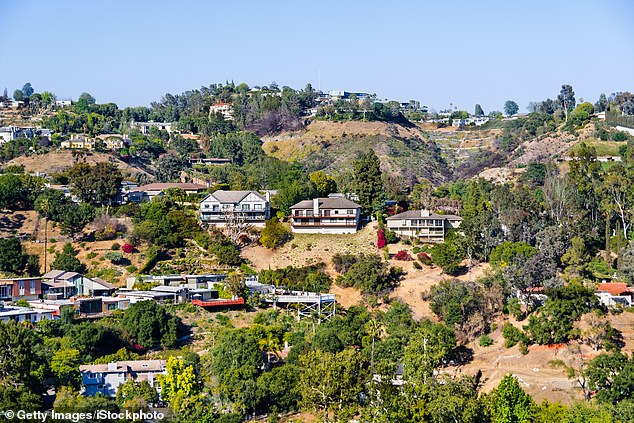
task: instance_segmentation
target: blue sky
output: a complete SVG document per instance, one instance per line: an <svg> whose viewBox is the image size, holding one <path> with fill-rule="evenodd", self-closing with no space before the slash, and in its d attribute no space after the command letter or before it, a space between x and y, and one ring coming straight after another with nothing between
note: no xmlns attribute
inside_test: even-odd
<svg viewBox="0 0 634 423"><path fill-rule="evenodd" d="M81 92L89 92L100 102L115 102L120 106L147 105L167 92L175 93L226 80L264 86L273 81L299 89L309 82L324 90L339 89L376 93L378 97L406 101L413 98L439 110L452 104L471 111L478 102L486 111L501 110L506 99L514 99L523 110L529 102L556 96L563 82L571 84L579 98L595 101L601 92L634 91L634 1L626 0L449 1L260 1L137 1L131 0L85 1L38 1L0 0L0 89L6 86L11 93L29 80L37 92L50 90L60 98L77 98Z"/></svg>

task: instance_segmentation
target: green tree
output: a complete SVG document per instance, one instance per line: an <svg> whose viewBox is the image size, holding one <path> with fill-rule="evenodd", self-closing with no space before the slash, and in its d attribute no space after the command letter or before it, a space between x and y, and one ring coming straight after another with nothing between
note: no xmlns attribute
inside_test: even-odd
<svg viewBox="0 0 634 423"><path fill-rule="evenodd" d="M475 115L479 117L484 116L485 114L480 104L476 104L475 107Z"/></svg>
<svg viewBox="0 0 634 423"><path fill-rule="evenodd" d="M156 404L159 399L157 391L146 381L142 381L138 382L131 378L117 388L116 400L119 405L126 409L130 408L126 404L130 405L130 402L141 399L146 405L151 404ZM171 379L177 379L176 377Z"/></svg>
<svg viewBox="0 0 634 423"><path fill-rule="evenodd" d="M566 122L568 122L568 118L569 114L574 108L576 104L575 94L571 85L563 84L560 92L557 98L557 100L564 112Z"/></svg>
<svg viewBox="0 0 634 423"><path fill-rule="evenodd" d="M310 174L309 177L310 182L315 186L317 194L321 197L325 197L329 194L337 191L337 185L334 179L322 171L318 171Z"/></svg>
<svg viewBox="0 0 634 423"><path fill-rule="evenodd" d="M26 82L28 83L25 83L22 89L22 91L23 97L28 98L32 95L33 95L34 91L30 82Z"/></svg>
<svg viewBox="0 0 634 423"><path fill-rule="evenodd" d="M353 166L353 185L360 204L367 213L375 209L379 210L384 207L385 197L379 158L371 148L367 153L363 154L359 159L354 161Z"/></svg>
<svg viewBox="0 0 634 423"><path fill-rule="evenodd" d="M428 381L432 378L434 370L440 365L447 362L457 345L455 335L453 330L447 326L441 323L436 324L428 320L423 320L419 325L418 329L412 335L405 349L403 360L405 375L404 375L415 390L422 390Z"/></svg>
<svg viewBox="0 0 634 423"><path fill-rule="evenodd" d="M199 384L197 380L196 374L192 365L187 365L183 359L170 356L166 363L167 375L159 375L159 382L162 388L161 393L162 398L170 404L172 409L180 411L181 409L180 405L182 401L196 395L199 391Z"/></svg>
<svg viewBox="0 0 634 423"><path fill-rule="evenodd" d="M96 203L102 205L110 205L120 191L123 178L121 173L116 165L108 162L101 162L92 166L84 162L80 162L71 167L67 172L72 188L72 192L80 198L83 202Z"/></svg>
<svg viewBox="0 0 634 423"><path fill-rule="evenodd" d="M73 247L71 243L69 242L64 245L64 246L61 252L56 254L55 260L53 261L52 266L54 269L80 273L85 271L85 266L80 260L76 258L77 252Z"/></svg>
<svg viewBox="0 0 634 423"><path fill-rule="evenodd" d="M51 359L51 370L56 377L58 386L70 386L78 390L82 382L79 370L79 366L82 362L80 358L80 352L76 349L60 349L55 353Z"/></svg>
<svg viewBox="0 0 634 423"><path fill-rule="evenodd" d="M291 232L286 225L285 225L277 219L273 218L266 221L264 229L261 231L260 242L262 245L270 249L275 249L281 246L289 240L290 240L292 236Z"/></svg>
<svg viewBox="0 0 634 423"><path fill-rule="evenodd" d="M602 402L615 404L624 400L631 399L634 395L634 360L621 353L615 353L613 354L602 354L593 359L588 365L586 373L589 381L589 385L590 389L597 390L597 399Z"/></svg>
<svg viewBox="0 0 634 423"><path fill-rule="evenodd" d="M536 252L535 248L524 242L518 242L514 243L506 241L493 249L490 256L490 264L495 265L504 266L518 264L534 256Z"/></svg>
<svg viewBox="0 0 634 423"><path fill-rule="evenodd" d="M451 232L445 239L444 243L435 245L431 250L432 261L439 266L440 266L444 273L451 275L455 275L459 268L462 261L465 257L465 254L458 235L451 235Z"/></svg>
<svg viewBox="0 0 634 423"><path fill-rule="evenodd" d="M0 271L16 274L21 274L24 270L27 264L28 256L24 251L21 243L19 239L12 237L8 238L0 238Z"/></svg>
<svg viewBox="0 0 634 423"><path fill-rule="evenodd" d="M519 107L517 103L516 102L511 100L507 100L504 104L504 112L507 116L511 116L519 112Z"/></svg>
<svg viewBox="0 0 634 423"><path fill-rule="evenodd" d="M16 387L23 386L32 391L38 392L40 386L42 373L43 360L41 355L37 353L38 349L38 345L42 345L42 341L35 332L24 325L13 321L7 322L0 322L0 343L3 347L0 350L0 383L4 386L9 386Z"/></svg>
<svg viewBox="0 0 634 423"><path fill-rule="evenodd" d="M147 348L151 348L159 346L168 347L172 346L176 343L179 320L178 318L169 314L165 308L152 301L142 301L131 305L125 312L121 322L121 326L127 334L130 340Z"/></svg>
<svg viewBox="0 0 634 423"><path fill-rule="evenodd" d="M492 423L529 423L535 420L536 407L531 397L521 388L517 379L511 375L506 375L501 381L497 388L490 394L490 410Z"/></svg>
<svg viewBox="0 0 634 423"><path fill-rule="evenodd" d="M348 406L354 406L361 391L363 384L366 380L362 359L360 353L352 349L346 349L336 354L318 351L310 351L300 357L300 365L301 371L299 383L299 389L303 404L307 407L324 410L339 411Z"/></svg>
<svg viewBox="0 0 634 423"><path fill-rule="evenodd" d="M186 168L186 164L184 160L180 157L175 154L171 153L167 153L161 157L156 161L156 176L159 181L164 182L168 182L176 179L180 177L180 172Z"/></svg>

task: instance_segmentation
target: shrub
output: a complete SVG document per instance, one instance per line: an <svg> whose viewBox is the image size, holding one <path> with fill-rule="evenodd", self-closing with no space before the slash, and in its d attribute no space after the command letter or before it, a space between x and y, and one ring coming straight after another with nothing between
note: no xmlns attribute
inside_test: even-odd
<svg viewBox="0 0 634 423"><path fill-rule="evenodd" d="M413 264L413 266L417 269L421 270L423 267L419 262L415 261Z"/></svg>
<svg viewBox="0 0 634 423"><path fill-rule="evenodd" d="M341 274L345 274L351 266L357 262L358 258L357 256L350 254L344 254L338 253L333 256L332 261L334 267L337 272Z"/></svg>
<svg viewBox="0 0 634 423"><path fill-rule="evenodd" d="M96 257L97 257L97 253L93 252L89 252L91 253L88 253L86 257L90 260Z"/></svg>
<svg viewBox="0 0 634 423"><path fill-rule="evenodd" d="M134 247L132 244L127 243L123 245L122 248L123 251L128 254L133 253L135 248Z"/></svg>
<svg viewBox="0 0 634 423"><path fill-rule="evenodd" d="M622 131L616 131L612 133L611 137L613 141L619 141L617 142L625 141L628 139L628 135L626 132Z"/></svg>
<svg viewBox="0 0 634 423"><path fill-rule="evenodd" d="M104 254L104 258L111 261L111 263L115 264L120 262L123 258L122 254L118 252L108 252Z"/></svg>
<svg viewBox="0 0 634 423"><path fill-rule="evenodd" d="M135 273L138 270L136 266L132 265L131 265L126 268L127 272L131 273Z"/></svg>
<svg viewBox="0 0 634 423"><path fill-rule="evenodd" d="M384 229L379 229L377 232L378 239L377 242L377 248L381 249L385 247L387 243L387 242Z"/></svg>
<svg viewBox="0 0 634 423"><path fill-rule="evenodd" d="M406 261L412 261L413 259L411 255L405 251L400 249L394 257L395 260Z"/></svg>
<svg viewBox="0 0 634 423"><path fill-rule="evenodd" d="M479 345L483 347L486 347L491 346L494 342L492 338L490 336L486 335L482 335L479 339Z"/></svg>
<svg viewBox="0 0 634 423"><path fill-rule="evenodd" d="M424 252L421 252L417 254L417 257L420 262L425 265L430 266L432 265L432 259L430 255L428 253Z"/></svg>
<svg viewBox="0 0 634 423"><path fill-rule="evenodd" d="M281 246L293 237L288 227L275 218L266 221L265 226L261 233L260 242L264 247L271 249L275 249Z"/></svg>
<svg viewBox="0 0 634 423"><path fill-rule="evenodd" d="M55 243L58 241L54 238L50 238L52 239L49 239L49 243Z"/></svg>
<svg viewBox="0 0 634 423"><path fill-rule="evenodd" d="M522 331L511 324L511 323L507 322L503 325L502 333L505 340L504 345L507 349L512 347L522 340L523 336Z"/></svg>
<svg viewBox="0 0 634 423"><path fill-rule="evenodd" d="M398 242L399 240L397 233L389 229L385 231L385 237L386 241L388 244L392 244Z"/></svg>
<svg viewBox="0 0 634 423"><path fill-rule="evenodd" d="M116 251L120 249L121 248L120 244L119 244L115 242L111 246L111 250Z"/></svg>

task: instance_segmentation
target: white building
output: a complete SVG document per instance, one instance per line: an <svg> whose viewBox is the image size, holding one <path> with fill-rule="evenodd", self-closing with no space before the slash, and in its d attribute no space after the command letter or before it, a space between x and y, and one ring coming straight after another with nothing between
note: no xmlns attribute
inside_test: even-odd
<svg viewBox="0 0 634 423"><path fill-rule="evenodd" d="M224 120L230 121L234 121L233 109L233 105L230 103L217 103L210 106L210 110L209 112L210 116L215 113L219 113L223 116Z"/></svg>
<svg viewBox="0 0 634 423"><path fill-rule="evenodd" d="M443 215L432 213L428 210L410 210L387 218L387 227L401 236L406 236L416 238L422 241L436 243L440 243L444 242L444 238L447 230L458 228L462 219L461 217L454 215Z"/></svg>
<svg viewBox="0 0 634 423"><path fill-rule="evenodd" d="M199 205L201 225L209 225L224 226L228 219L243 219L247 222L255 226L264 226L266 220L270 218L270 197L267 192L263 195L255 191L230 191L218 190L204 198Z"/></svg>
<svg viewBox="0 0 634 423"><path fill-rule="evenodd" d="M135 361L125 361L113 362L106 364L84 365L78 366L82 377L83 391L84 395L91 396L102 394L111 398L115 397L120 385L131 379L140 382L144 381L148 382L150 386L159 388L157 381L157 376L167 374L166 365L166 360L139 360Z"/></svg>
<svg viewBox="0 0 634 423"><path fill-rule="evenodd" d="M293 232L298 233L344 234L356 233L360 219L361 206L346 198L342 197L336 198L316 198L312 200L305 200L296 204L291 207L291 228Z"/></svg>
<svg viewBox="0 0 634 423"><path fill-rule="evenodd" d="M0 321L7 322L11 321L36 323L42 320L53 320L53 311L49 310L36 309L27 307L10 306L6 306L4 302L0 302Z"/></svg>

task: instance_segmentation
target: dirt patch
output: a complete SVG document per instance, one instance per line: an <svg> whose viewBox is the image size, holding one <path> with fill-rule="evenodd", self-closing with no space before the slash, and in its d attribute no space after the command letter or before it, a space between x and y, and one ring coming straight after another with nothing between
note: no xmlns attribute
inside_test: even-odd
<svg viewBox="0 0 634 423"><path fill-rule="evenodd" d="M44 154L40 154L32 156L20 156L8 162L7 165L24 165L27 172L34 172L45 173L49 175L62 172L73 165L75 161L71 150L56 150ZM88 152L81 160L92 165L101 162L110 162L115 164L126 177L135 173L141 173L152 176L140 168L122 161L109 154L94 152Z"/></svg>

